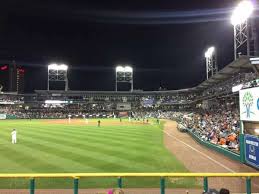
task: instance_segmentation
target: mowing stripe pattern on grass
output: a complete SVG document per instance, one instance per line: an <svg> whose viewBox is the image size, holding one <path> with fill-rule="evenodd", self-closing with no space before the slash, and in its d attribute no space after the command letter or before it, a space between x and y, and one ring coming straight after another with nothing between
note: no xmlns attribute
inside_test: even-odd
<svg viewBox="0 0 259 194"><path fill-rule="evenodd" d="M163 133L161 127L155 124L137 125L125 125L126 120L123 120L123 126L112 126L107 125L99 127L91 125L57 124L53 124L39 120L7 120L5 121L0 121L0 159L1 173L29 173L72 172L187 172L184 166L164 147L163 140ZM105 186L104 181L94 179L90 180L88 179L85 184L80 184L88 187ZM132 181L132 185L129 181L129 186L152 186L154 181ZM11 144L11 132L14 127L17 131L17 145ZM109 123L112 120L106 119L101 121ZM62 186L59 184L53 184L52 187ZM47 185L46 184L42 183L43 188ZM106 180L105 182L111 184L111 182ZM90 122L97 122L93 120ZM61 181L63 185L66 184Z"/></svg>

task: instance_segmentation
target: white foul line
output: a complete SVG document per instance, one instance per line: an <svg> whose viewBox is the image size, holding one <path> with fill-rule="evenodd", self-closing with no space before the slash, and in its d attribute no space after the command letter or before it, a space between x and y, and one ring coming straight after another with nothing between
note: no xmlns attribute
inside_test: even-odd
<svg viewBox="0 0 259 194"><path fill-rule="evenodd" d="M232 173L235 173L235 171L231 169L219 162L210 157L197 149L188 144L181 140L175 137L168 133L169 132L164 131L164 133L171 137L180 142L186 146L200 154L206 158L217 164L227 170ZM252 182L252 185L257 186L255 187L259 188L259 184L258 186L257 184Z"/></svg>
<svg viewBox="0 0 259 194"><path fill-rule="evenodd" d="M164 131L164 133L165 133L169 136L180 142L186 146L200 154L206 158L210 160L218 165L222 167L228 171L234 173L235 173L235 171L231 169L219 162L210 157L202 152L193 147L192 146L177 138L168 133L169 132Z"/></svg>

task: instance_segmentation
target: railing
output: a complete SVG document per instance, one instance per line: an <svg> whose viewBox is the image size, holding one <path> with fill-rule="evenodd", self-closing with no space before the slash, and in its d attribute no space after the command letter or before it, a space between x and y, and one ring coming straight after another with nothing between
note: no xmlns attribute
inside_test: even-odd
<svg viewBox="0 0 259 194"><path fill-rule="evenodd" d="M165 194L165 178L170 177L203 177L203 189L206 193L209 187L208 182L208 178L213 177L237 177L246 178L246 193L251 194L251 178L255 177L259 177L259 173L44 173L40 174L0 174L0 179L9 178L29 178L30 182L29 181L29 185L30 194L35 194L35 178L72 178L74 181L74 194L78 194L79 186L79 178L100 177L117 177L117 184L119 188L123 188L123 178L130 177L156 177L160 178L160 193Z"/></svg>

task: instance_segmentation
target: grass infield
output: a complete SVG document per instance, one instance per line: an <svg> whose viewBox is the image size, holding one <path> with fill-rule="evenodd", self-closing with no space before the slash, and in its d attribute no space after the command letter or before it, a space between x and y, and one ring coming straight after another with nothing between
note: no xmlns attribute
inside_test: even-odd
<svg viewBox="0 0 259 194"><path fill-rule="evenodd" d="M123 120L120 123L119 119L101 119L101 127L97 127L97 119L89 119L87 124L83 119L72 120L69 124L67 120L8 120L0 121L0 173L41 173L86 172L188 172L184 166L166 149L163 143L163 128L162 124L158 125L152 119L148 124L141 122ZM86 178L80 179L79 188L106 188L117 187L116 178ZM70 179L58 179L48 178L46 179L36 179L36 188L73 188L73 181ZM128 188L135 187L159 187L159 179L155 178L128 178L123 180L123 186ZM0 182L0 188L28 188L29 179L2 179ZM197 186L197 182L193 177L186 179L166 179L167 187L181 187L188 188ZM14 127L17 131L17 144L11 144L11 132Z"/></svg>

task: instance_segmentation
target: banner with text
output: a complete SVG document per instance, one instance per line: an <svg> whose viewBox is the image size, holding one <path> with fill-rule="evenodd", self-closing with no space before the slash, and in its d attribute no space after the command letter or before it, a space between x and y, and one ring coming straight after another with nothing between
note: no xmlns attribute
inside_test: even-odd
<svg viewBox="0 0 259 194"><path fill-rule="evenodd" d="M116 110L120 110L123 111L127 110L131 110L131 104L129 103L117 103L117 104Z"/></svg>
<svg viewBox="0 0 259 194"><path fill-rule="evenodd" d="M259 138L255 136L249 135L245 135L245 158L247 163L257 168L259 168Z"/></svg>

